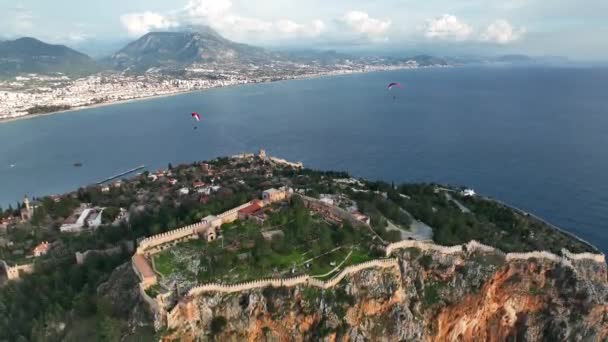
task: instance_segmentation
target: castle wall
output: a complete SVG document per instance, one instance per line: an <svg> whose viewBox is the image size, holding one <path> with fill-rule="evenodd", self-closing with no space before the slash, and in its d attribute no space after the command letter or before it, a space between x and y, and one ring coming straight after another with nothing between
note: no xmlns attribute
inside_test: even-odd
<svg viewBox="0 0 608 342"><path fill-rule="evenodd" d="M322 202L318 199L299 194L293 194L296 196L300 197L304 203L308 208L318 209L318 208L322 209L327 210L333 215L343 220L345 220L356 226L359 225L365 225L367 224L359 220L351 213L339 207Z"/></svg>
<svg viewBox="0 0 608 342"><path fill-rule="evenodd" d="M270 286L277 287L285 286L290 287L301 285L312 286L323 289L333 288L341 282L345 277L367 269L376 268L392 268L399 269L399 261L395 258L388 258L384 259L378 259L355 265L349 266L328 281L319 280L306 275L285 279L264 279L237 284L227 285L215 283L206 284L194 287L187 294L186 298L193 298L202 294L211 292L224 293L232 293L246 291ZM437 245L433 243L409 240L389 244L386 248L387 257L397 250L407 248L416 248L425 251L431 251L443 254L450 254L471 252L499 253L506 256L507 261L542 259L554 261L569 267L573 267L570 260L590 260L605 263L605 256L587 253L575 254L565 251L562 257L545 251L538 251L526 253L505 253L493 247L482 244L476 241L471 241L467 244L448 247ZM180 303L165 315L169 328L178 326L182 320L181 307L184 303Z"/></svg>
<svg viewBox="0 0 608 342"><path fill-rule="evenodd" d="M28 264L12 266L12 267L7 265L5 261L1 260L0 261L2 262L5 273L8 280L15 280L20 279L20 273L25 273L29 274L34 272L34 264Z"/></svg>
<svg viewBox="0 0 608 342"><path fill-rule="evenodd" d="M262 279L243 283L228 285L216 283L203 284L190 289L185 297L191 299L206 292L233 293L271 286L276 287L292 287L300 285L312 286L323 289L328 289L337 285L346 277L366 269L377 268L400 268L398 260L390 257L396 250L408 248L412 248L444 254L469 253L473 252L492 253L498 253L504 255L507 261L538 259L544 259L558 262L565 266L572 267L572 260L590 260L601 263L605 263L605 255L588 253L574 254L566 250L562 251L563 257L544 251L538 251L526 253L505 253L496 248L473 241L463 245L449 246L443 246L432 243L412 240L407 240L389 244L385 248L387 259L378 259L355 265L349 266L328 281L319 280L307 275L284 279ZM194 238L212 228L209 222L195 224L168 232L149 237L141 241L136 254L154 254L180 242ZM166 298L159 296L156 301L145 294L145 289L153 284L138 273L136 267L133 266L141 281L140 288L142 296L155 314L155 325L157 329L164 324L170 328L178 325L183 315L182 311L188 311L181 302L168 312L164 309ZM313 198L297 194L309 208L321 208L342 219L350 222L354 225L366 225L349 212L340 208L329 205ZM253 200L216 216L224 225L238 220L238 211L252 204ZM278 201L279 196L274 199L266 199L260 203L264 206ZM288 197L287 192L281 198Z"/></svg>
<svg viewBox="0 0 608 342"><path fill-rule="evenodd" d="M83 264L88 256L92 254L111 255L120 253L124 245L128 252L133 252L134 245L132 241L126 241L121 245L101 250L89 250L82 252L76 252L75 255L76 260L79 265Z"/></svg>
<svg viewBox="0 0 608 342"><path fill-rule="evenodd" d="M233 293L271 286L274 287L293 287L299 285L306 285L318 287L324 289L328 289L335 286L347 276L361 271L366 269L375 268L399 267L397 259L392 258L388 259L378 259L347 267L337 275L328 281L322 281L311 277L307 275L284 279L265 279L230 285L226 285L215 283L205 284L193 288L188 292L188 296L197 296L203 293L208 292Z"/></svg>
<svg viewBox="0 0 608 342"><path fill-rule="evenodd" d="M474 240L464 245L459 245L448 247L437 245L433 243L411 240L407 240L389 244L386 248L386 255L390 256L395 250L407 248L417 248L424 251L430 250L444 254L451 254L468 251L476 251L498 253L505 255L507 261L539 259L548 260L573 268L572 261L588 260L600 263L605 265L605 255L601 254L585 253L574 254L565 249L562 250L562 257L547 251L535 251L523 253L505 253L496 248L484 245Z"/></svg>

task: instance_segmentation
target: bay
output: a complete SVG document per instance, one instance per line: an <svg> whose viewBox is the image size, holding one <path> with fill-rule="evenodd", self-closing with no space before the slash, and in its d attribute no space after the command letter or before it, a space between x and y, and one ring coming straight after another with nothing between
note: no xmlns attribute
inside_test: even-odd
<svg viewBox="0 0 608 342"><path fill-rule="evenodd" d="M269 154L304 163L307 167L348 171L356 176L398 182L437 182L469 186L486 195L500 199L535 213L608 251L608 93L605 86L608 80L608 68L552 68L464 67L460 68L407 70L331 77L224 88L100 107L0 124L0 202L4 207L21 199L23 195L38 196L66 192L142 164L152 170L166 167L168 163L186 163L265 148ZM391 81L401 82L405 88L389 94L385 87ZM196 130L190 116L193 110L203 117ZM73 167L75 162L82 162L82 167Z"/></svg>

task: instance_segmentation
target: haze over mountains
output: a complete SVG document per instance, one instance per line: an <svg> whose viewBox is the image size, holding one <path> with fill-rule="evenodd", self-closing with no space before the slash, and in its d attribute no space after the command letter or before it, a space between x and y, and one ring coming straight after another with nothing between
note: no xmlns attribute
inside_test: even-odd
<svg viewBox="0 0 608 342"><path fill-rule="evenodd" d="M193 66L209 66L236 67L240 65L267 65L275 63L310 63L323 65L344 63L352 60L373 59L369 57L358 57L333 51L302 50L276 51L250 45L234 42L225 38L209 27L197 27L184 32L151 32L128 44L113 55L96 61L87 55L65 46L48 44L33 38L20 38L15 40L0 42L0 76L9 77L25 73L63 73L71 75L83 75L90 74L103 70L127 71L135 73L142 73L151 69L158 70L171 70L182 69ZM534 62L533 58L526 56L504 56L492 58L453 59L449 60L427 55L419 55L412 57L394 57L382 58L384 62L392 62L414 60L421 66L436 65L447 65L448 61L458 63L477 62L524 63Z"/></svg>
<svg viewBox="0 0 608 342"><path fill-rule="evenodd" d="M86 74L97 71L99 67L93 59L86 55L62 45L53 45L45 43L33 38L26 37L10 41L0 42L0 76L9 76L24 73L52 73L57 72L73 74Z"/></svg>

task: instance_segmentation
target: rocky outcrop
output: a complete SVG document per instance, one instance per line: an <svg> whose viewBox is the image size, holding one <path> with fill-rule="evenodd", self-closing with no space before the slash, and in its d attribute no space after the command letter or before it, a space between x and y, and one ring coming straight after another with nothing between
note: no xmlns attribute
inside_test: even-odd
<svg viewBox="0 0 608 342"><path fill-rule="evenodd" d="M153 324L148 306L142 300L139 291L139 279L133 271L129 263L125 263L114 270L109 279L97 288L97 296L99 301L109 306L106 308L111 316L124 324L125 331L131 332L143 327L153 330Z"/></svg>
<svg viewBox="0 0 608 342"><path fill-rule="evenodd" d="M529 341L549 340L554 341L602 341L608 338L608 285L606 265L591 259L571 260L569 264L546 258L507 259L504 254L492 250L472 249L446 253L437 250L412 247L393 251L393 257L397 258L400 267L382 268L369 268L350 274L334 287L325 289L305 285L258 288L236 293L207 292L184 298L173 311L179 323L168 337L190 340L211 339L233 341L249 340L290 341L320 340L377 341L457 341L502 341L506 340Z"/></svg>

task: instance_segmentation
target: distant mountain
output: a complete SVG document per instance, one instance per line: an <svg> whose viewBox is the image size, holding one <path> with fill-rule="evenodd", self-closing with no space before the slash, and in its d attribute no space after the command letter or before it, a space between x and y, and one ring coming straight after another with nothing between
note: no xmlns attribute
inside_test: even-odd
<svg viewBox="0 0 608 342"><path fill-rule="evenodd" d="M513 55L505 55L495 58L495 61L499 62L512 63L528 63L533 61L535 60L531 57L526 55L515 54L511 54Z"/></svg>
<svg viewBox="0 0 608 342"><path fill-rule="evenodd" d="M492 56L463 56L450 58L449 61L454 64L472 64L495 65L520 66L529 66L550 65L554 66L561 65L572 65L576 64L565 57L557 56L531 56L520 54L508 54L510 55Z"/></svg>
<svg viewBox="0 0 608 342"><path fill-rule="evenodd" d="M0 76L13 76L22 73L54 73L58 72L73 75L80 75L92 73L98 70L98 67L93 59L86 55L69 48L63 45L56 45L48 44L33 38L26 37L14 40L4 41L0 42Z"/></svg>
<svg viewBox="0 0 608 342"><path fill-rule="evenodd" d="M428 55L418 55L411 58L409 59L411 60L415 60L419 66L435 66L440 65L444 66L449 64L445 59Z"/></svg>
<svg viewBox="0 0 608 342"><path fill-rule="evenodd" d="M233 42L223 37L209 27L201 27L195 31L181 32L151 32L132 42L112 56L109 61L114 68L122 70L144 71L153 67L174 69L186 67L193 64L218 64L222 65L237 64L264 64L281 57L279 55L258 47Z"/></svg>
<svg viewBox="0 0 608 342"><path fill-rule="evenodd" d="M333 64L342 63L346 60L358 59L351 55L337 52L334 50L328 50L298 49L291 49L293 50L282 51L281 55L293 62L308 63L313 63L321 65L328 65Z"/></svg>

